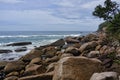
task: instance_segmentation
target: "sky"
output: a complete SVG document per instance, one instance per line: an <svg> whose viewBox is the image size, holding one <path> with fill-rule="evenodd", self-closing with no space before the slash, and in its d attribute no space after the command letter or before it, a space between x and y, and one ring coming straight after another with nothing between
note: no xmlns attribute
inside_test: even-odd
<svg viewBox="0 0 120 80"><path fill-rule="evenodd" d="M106 0L0 0L0 31L93 31L97 30L98 26L103 20L93 16L92 13L97 5L102 4ZM111 0L114 1L120 2L120 0Z"/></svg>

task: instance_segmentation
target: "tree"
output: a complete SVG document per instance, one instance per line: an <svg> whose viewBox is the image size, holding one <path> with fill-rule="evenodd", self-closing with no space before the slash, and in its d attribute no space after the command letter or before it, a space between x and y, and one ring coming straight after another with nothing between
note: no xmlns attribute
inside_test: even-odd
<svg viewBox="0 0 120 80"><path fill-rule="evenodd" d="M104 6L100 5L96 6L95 11L93 13L94 16L98 16L96 17L102 18L106 21L107 21L111 23L115 26L120 26L120 23L116 22L115 22L117 17L119 17L120 13L119 6L120 5L115 2L110 1L112 0L107 0L104 2ZM120 17L119 20L120 22Z"/></svg>

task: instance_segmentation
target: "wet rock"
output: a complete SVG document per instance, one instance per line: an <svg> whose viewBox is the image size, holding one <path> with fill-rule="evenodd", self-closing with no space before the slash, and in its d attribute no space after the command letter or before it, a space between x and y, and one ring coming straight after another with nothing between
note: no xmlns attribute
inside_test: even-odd
<svg viewBox="0 0 120 80"><path fill-rule="evenodd" d="M13 50L1 49L0 50L0 54L3 53L11 53L12 51Z"/></svg>
<svg viewBox="0 0 120 80"><path fill-rule="evenodd" d="M38 50L34 49L29 52L29 53L19 59L25 62L29 62L33 59L37 57L42 57L40 56L44 53L40 50Z"/></svg>
<svg viewBox="0 0 120 80"><path fill-rule="evenodd" d="M115 72L103 72L101 73L94 73L91 78L90 80L119 80L118 74Z"/></svg>
<svg viewBox="0 0 120 80"><path fill-rule="evenodd" d="M103 67L102 68L102 63L97 59L91 59L84 57L64 57L66 58L62 58L55 67L54 73L53 80L89 80L93 73L97 72L101 72Z"/></svg>
<svg viewBox="0 0 120 80"><path fill-rule="evenodd" d="M14 58L10 58L7 60L14 60Z"/></svg>
<svg viewBox="0 0 120 80"><path fill-rule="evenodd" d="M18 48L14 51L16 52L20 52L27 51L27 47L20 47L22 48Z"/></svg>
<svg viewBox="0 0 120 80"><path fill-rule="evenodd" d="M36 75L28 76L20 78L18 79L21 80L52 80L53 74L53 72L48 73L40 74Z"/></svg>
<svg viewBox="0 0 120 80"><path fill-rule="evenodd" d="M5 46L23 46L32 44L32 42L18 42L14 43L8 44Z"/></svg>
<svg viewBox="0 0 120 80"><path fill-rule="evenodd" d="M16 71L19 71L25 68L25 63L21 61L15 61L11 62L7 63L7 64L4 69L5 72L8 73Z"/></svg>

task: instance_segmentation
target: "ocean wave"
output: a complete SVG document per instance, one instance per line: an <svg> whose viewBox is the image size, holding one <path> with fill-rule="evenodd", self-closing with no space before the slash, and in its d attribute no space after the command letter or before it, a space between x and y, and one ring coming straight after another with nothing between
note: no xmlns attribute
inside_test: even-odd
<svg viewBox="0 0 120 80"><path fill-rule="evenodd" d="M0 38L20 38L31 37L35 37L40 35L16 35L10 36L12 35L6 35L4 36L0 36Z"/></svg>
<svg viewBox="0 0 120 80"><path fill-rule="evenodd" d="M72 36L77 37L75 36L80 36L82 34L69 34L71 35L65 34L67 35L12 35L14 36L10 35L0 36L0 38L22 38L35 37L61 37Z"/></svg>

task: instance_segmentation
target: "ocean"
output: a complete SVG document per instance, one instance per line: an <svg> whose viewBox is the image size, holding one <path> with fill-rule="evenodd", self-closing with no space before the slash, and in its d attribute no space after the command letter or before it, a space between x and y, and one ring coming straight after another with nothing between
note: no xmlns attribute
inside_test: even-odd
<svg viewBox="0 0 120 80"><path fill-rule="evenodd" d="M32 49L35 47L33 46L38 46L36 47L44 45L49 44L59 39L64 38L68 36L81 36L91 33L91 31L0 31L0 49L8 49L14 51L10 53L1 53L0 56L0 60L16 60L20 58L22 56L26 54ZM23 46L5 46L5 45L10 43L14 43L15 42L32 42L32 45L27 45L23 47L27 47L27 51L21 52L15 52L14 50Z"/></svg>

